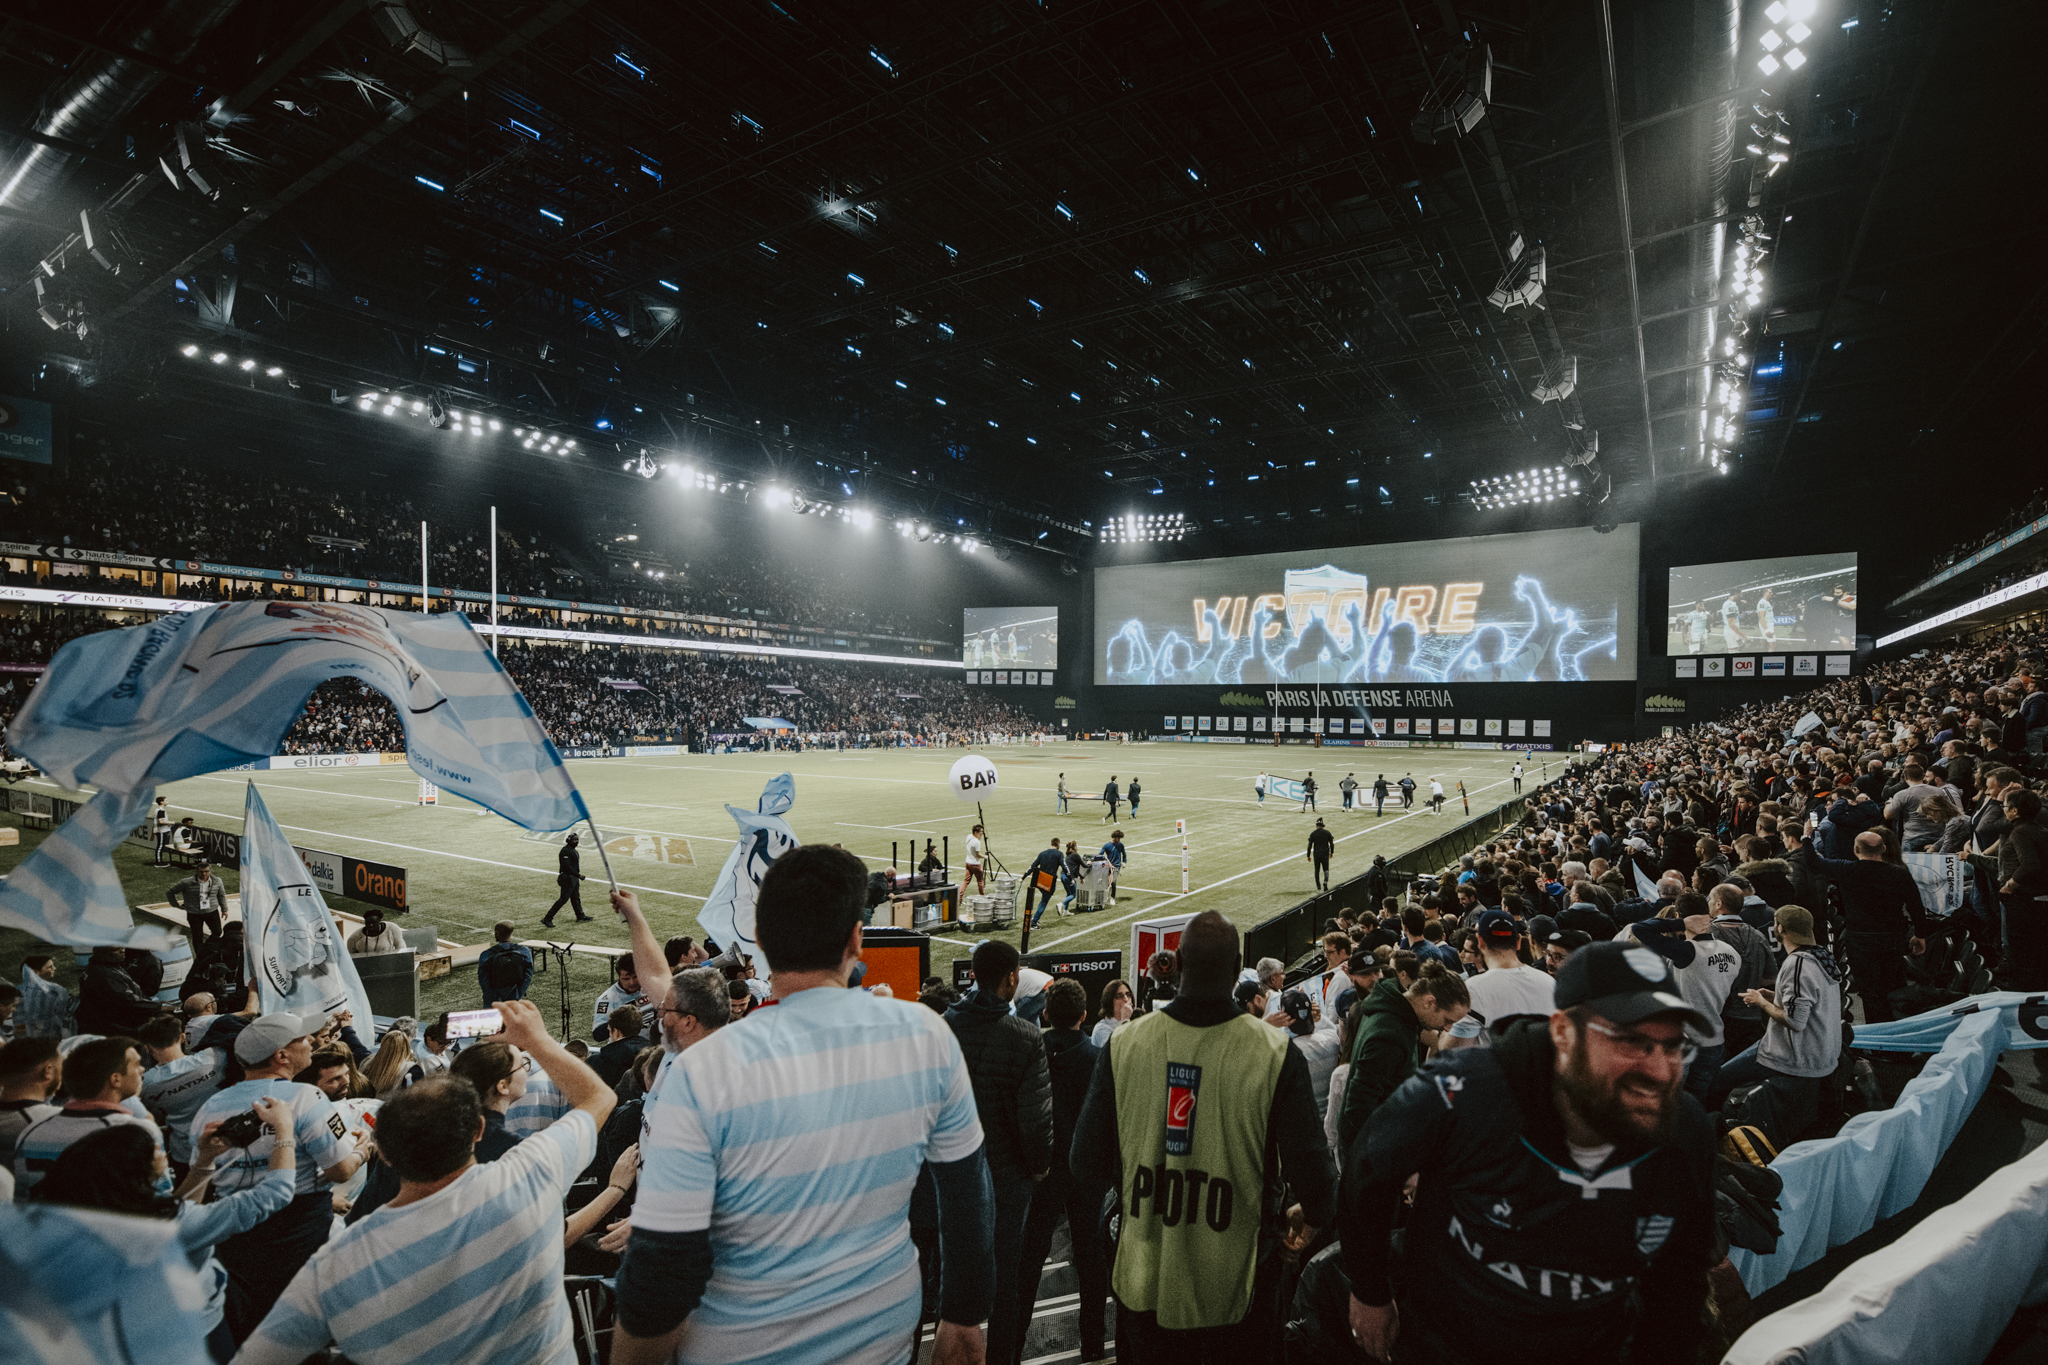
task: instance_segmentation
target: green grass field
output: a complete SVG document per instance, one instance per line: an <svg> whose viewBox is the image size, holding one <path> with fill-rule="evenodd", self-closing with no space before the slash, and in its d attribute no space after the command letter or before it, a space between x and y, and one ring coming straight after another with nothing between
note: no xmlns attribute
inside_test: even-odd
<svg viewBox="0 0 2048 1365"><path fill-rule="evenodd" d="M1075 801L1067 815L1054 813L1055 776L1064 771L1070 792L1099 792L1110 775L1144 783L1140 813L1119 821L1132 855L1113 909L1041 922L1032 949L1128 948L1131 919L1214 908L1246 928L1313 893L1304 845L1314 819L1275 797L1257 804L1251 782L1264 763L1278 776L1298 778L1311 767L1323 789L1320 812L1338 838L1333 879L1359 875L1377 852L1392 856L1429 841L1463 816L1454 793L1462 779L1477 813L1507 799L1513 755L1475 751L1363 751L1194 745L1089 743L986 750L1001 775L999 794L982 804L993 854L1018 873L1055 833L1091 851L1107 839L1099 801ZM944 779L961 750L890 751L573 760L569 765L608 841L630 834L682 837L693 860L687 864L613 856L615 875L638 893L659 936L697 932L696 914L736 836L725 803L752 809L764 781L781 771L795 774L797 798L788 820L806 842L841 843L876 868L887 864L894 839L910 864L925 839L949 836L956 871L976 808L956 801ZM295 844L407 867L411 925L431 922L444 940L484 943L499 918L517 923L521 939L542 937L541 916L554 899L557 836L534 836L465 802L419 808L409 769L382 768L256 774L264 799ZM1453 793L1444 813L1341 811L1336 782L1349 770L1367 787L1383 762L1390 783L1412 770L1425 796L1433 774ZM221 774L178 783L163 790L177 814L220 829L239 829L247 774ZM585 905L597 922L575 926L566 909L548 938L624 947L627 936L606 905L602 869L585 833ZM160 901L175 874L151 868L143 851L124 847L116 856L131 902ZM474 971L462 969L421 991L425 1012L477 1005ZM573 1020L587 1020L592 999L607 983L602 964L584 957L572 973ZM934 937L933 970L941 974L977 940L965 933ZM0 930L0 979L15 980L28 937ZM1177 817L1189 821L1191 894L1181 896ZM552 1020L558 996L553 977L540 977L533 994ZM25 830L20 848L0 848L0 873L19 862L39 837ZM1544 771L1541 755L1528 777L1532 789Z"/></svg>

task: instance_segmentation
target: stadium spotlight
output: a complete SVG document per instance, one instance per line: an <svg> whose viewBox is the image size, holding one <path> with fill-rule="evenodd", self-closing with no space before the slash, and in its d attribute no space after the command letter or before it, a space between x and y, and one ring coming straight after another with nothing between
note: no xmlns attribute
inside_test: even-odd
<svg viewBox="0 0 2048 1365"><path fill-rule="evenodd" d="M1523 239L1518 232L1511 241L1508 252L1510 264L1488 297L1488 302L1504 311L1518 305L1532 305L1543 294L1547 278L1545 251L1540 245L1525 251Z"/></svg>
<svg viewBox="0 0 2048 1365"><path fill-rule="evenodd" d="M229 358L226 352L215 352L209 357L213 364L225 364Z"/></svg>
<svg viewBox="0 0 2048 1365"><path fill-rule="evenodd" d="M848 515L851 522L856 528L864 530L871 529L875 521L872 512L857 508L851 510Z"/></svg>
<svg viewBox="0 0 2048 1365"><path fill-rule="evenodd" d="M918 523L914 528L913 533L914 538L920 543L929 542L933 537L933 532L930 527L922 523Z"/></svg>
<svg viewBox="0 0 2048 1365"><path fill-rule="evenodd" d="M181 354L190 357L197 355L200 348L195 344L187 344L181 348Z"/></svg>
<svg viewBox="0 0 2048 1365"><path fill-rule="evenodd" d="M1575 392L1577 376L1577 356L1569 355L1564 357L1556 368L1546 372L1542 381L1532 391L1532 396L1544 403L1557 402L1569 397Z"/></svg>
<svg viewBox="0 0 2048 1365"><path fill-rule="evenodd" d="M763 506L770 510L776 510L789 506L787 496L779 486L769 485L762 490L764 499Z"/></svg>
<svg viewBox="0 0 2048 1365"><path fill-rule="evenodd" d="M271 366L266 368L265 373L267 377L276 377L283 374L283 369L279 366Z"/></svg>
<svg viewBox="0 0 2048 1365"><path fill-rule="evenodd" d="M1490 96L1493 65L1489 46L1469 43L1461 50L1453 50L1442 62L1410 125L1416 139L1432 144L1470 133L1485 115Z"/></svg>

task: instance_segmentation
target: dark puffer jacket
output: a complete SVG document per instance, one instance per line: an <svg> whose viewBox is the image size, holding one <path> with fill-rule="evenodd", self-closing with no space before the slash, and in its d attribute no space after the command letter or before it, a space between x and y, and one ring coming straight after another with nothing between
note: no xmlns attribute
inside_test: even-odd
<svg viewBox="0 0 2048 1365"><path fill-rule="evenodd" d="M976 989L947 1011L946 1019L959 1041L971 1078L991 1174L996 1180L1037 1175L1050 1169L1053 1151L1053 1116L1048 1062L1039 1029L1010 1013L1008 1003Z"/></svg>
<svg viewBox="0 0 2048 1365"><path fill-rule="evenodd" d="M77 1013L79 1032L103 1035L117 1035L131 1032L149 1019L163 1012L162 1007L144 993L122 965L94 960L89 963L82 976L80 1002Z"/></svg>

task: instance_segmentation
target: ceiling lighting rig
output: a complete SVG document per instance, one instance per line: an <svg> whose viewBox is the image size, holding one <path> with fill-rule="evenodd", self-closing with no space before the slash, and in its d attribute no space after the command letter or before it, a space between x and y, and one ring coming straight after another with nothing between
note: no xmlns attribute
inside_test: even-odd
<svg viewBox="0 0 2048 1365"><path fill-rule="evenodd" d="M1579 492L1580 484L1573 471L1561 466L1527 470L1509 475L1470 481L1469 497L1476 509L1496 509L1519 505L1549 503L1571 498Z"/></svg>
<svg viewBox="0 0 2048 1365"><path fill-rule="evenodd" d="M1104 544L1180 541L1187 534L1188 526L1183 513L1161 514L1131 514L1106 519L1100 531L1100 537Z"/></svg>

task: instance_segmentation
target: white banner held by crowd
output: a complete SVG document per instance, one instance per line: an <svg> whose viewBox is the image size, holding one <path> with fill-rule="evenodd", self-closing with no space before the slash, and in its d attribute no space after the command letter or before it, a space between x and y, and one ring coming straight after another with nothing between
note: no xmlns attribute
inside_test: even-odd
<svg viewBox="0 0 2048 1365"><path fill-rule="evenodd" d="M240 876L248 973L263 1013L286 1011L297 1014L311 1025L343 1009L351 1011L359 1027L368 1027L372 1014L367 994L331 915L303 860L272 818L253 781L247 787Z"/></svg>
<svg viewBox="0 0 2048 1365"><path fill-rule="evenodd" d="M1810 710L1798 719L1793 728L1792 734L1795 739L1821 726L1822 721L1816 712Z"/></svg>

